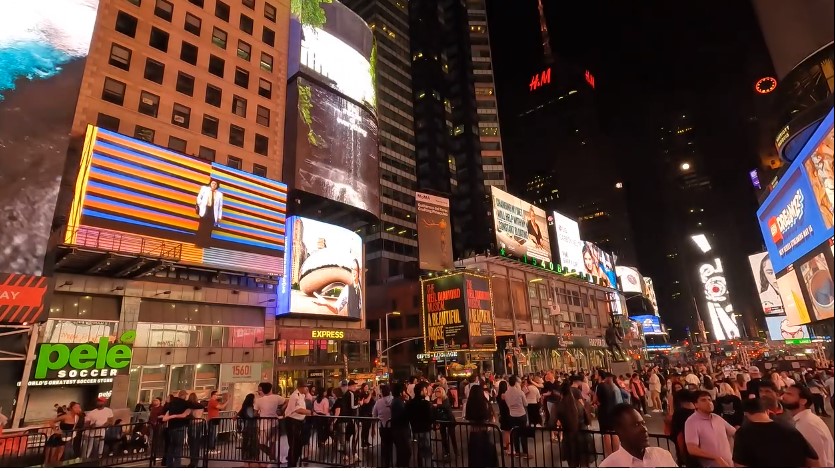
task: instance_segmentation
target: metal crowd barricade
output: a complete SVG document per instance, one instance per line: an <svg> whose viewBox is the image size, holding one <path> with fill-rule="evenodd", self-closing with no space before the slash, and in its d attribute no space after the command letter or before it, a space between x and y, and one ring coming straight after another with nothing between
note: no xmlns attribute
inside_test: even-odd
<svg viewBox="0 0 835 471"><path fill-rule="evenodd" d="M518 427L512 430L510 436L510 451L514 454L506 458L507 467L543 468L564 467L598 467L605 457L611 453L613 444L617 444L615 433L592 430L581 430L575 433L567 433L560 428ZM658 447L668 450L675 460L678 455L675 442L664 434L649 434L649 446Z"/></svg>
<svg viewBox="0 0 835 471"><path fill-rule="evenodd" d="M369 468L388 467L388 463L384 461L384 436L389 430L383 430L378 418L365 417L308 416L301 427L301 439L298 443L289 438L296 429L288 424L288 456L300 456L301 465L341 467L356 467ZM294 452L293 443L302 446ZM287 422L294 420L287 418Z"/></svg>
<svg viewBox="0 0 835 471"><path fill-rule="evenodd" d="M203 430L204 438L200 456L202 460L200 466L209 467L211 462L259 463L280 465L286 463L288 450L287 438L284 432L283 419L275 418L257 418L219 417L205 422Z"/></svg>
<svg viewBox="0 0 835 471"><path fill-rule="evenodd" d="M495 423L485 423L461 421L448 422L444 421L436 421L429 436L429 447L419 442L426 437L413 438L412 455L412 466L424 466L428 462L428 466L438 468L463 468L467 467L482 468L505 467L505 457L502 451L502 440L501 431Z"/></svg>
<svg viewBox="0 0 835 471"><path fill-rule="evenodd" d="M43 431L35 430L30 430L21 432L3 433L0 437L0 468L20 468L38 466L44 464L44 447L46 442L47 436Z"/></svg>

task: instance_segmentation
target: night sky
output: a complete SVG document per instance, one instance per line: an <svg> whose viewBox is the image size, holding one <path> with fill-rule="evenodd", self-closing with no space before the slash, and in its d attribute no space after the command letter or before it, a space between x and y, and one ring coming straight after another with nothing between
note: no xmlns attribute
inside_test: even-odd
<svg viewBox="0 0 835 471"><path fill-rule="evenodd" d="M619 154L611 159L628 190L628 201L639 265L644 275L657 280L665 278L663 254L657 252L653 230L659 216L653 210L662 176L657 163L657 124L667 112L688 112L699 131L701 152L715 190L724 203L725 213L715 215L712 224L731 259L724 260L737 311L753 315L760 307L747 262L747 255L761 250L762 238L756 223L756 197L747 172L758 166L758 142L763 112L770 108L752 88L758 78L774 74L752 7L748 1L630 2L617 1L569 2L557 0L543 0L557 67L562 59L588 68L595 74L600 124L605 137ZM517 104L526 96L531 75L543 67L536 0L487 0L500 121L505 145L505 160L511 188L518 187L517 176L526 176L533 163L507 146L514 138L506 134L507 124L518 113ZM673 329L674 337L680 337L688 320L672 313L668 301L670 293L656 282L662 319Z"/></svg>

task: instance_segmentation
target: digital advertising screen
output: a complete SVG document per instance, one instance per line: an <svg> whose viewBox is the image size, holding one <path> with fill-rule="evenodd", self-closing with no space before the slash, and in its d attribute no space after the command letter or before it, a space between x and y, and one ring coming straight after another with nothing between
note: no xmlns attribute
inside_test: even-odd
<svg viewBox="0 0 835 471"><path fill-rule="evenodd" d="M339 317L358 321L364 318L365 298L363 241L359 235L345 228L311 219L294 216L287 220L287 239L288 243L283 276L278 288L277 315L299 314L304 315Z"/></svg>
<svg viewBox="0 0 835 471"><path fill-rule="evenodd" d="M585 273L598 278L598 282L604 286L617 288L617 277L613 260L611 255L601 249L594 243L584 241L582 250L583 264Z"/></svg>
<svg viewBox="0 0 835 471"><path fill-rule="evenodd" d="M508 256L535 258L540 261L551 262L551 245L545 211L530 204L495 187L491 187L493 206L494 223L498 249L505 251Z"/></svg>
<svg viewBox="0 0 835 471"><path fill-rule="evenodd" d="M783 271L787 266L830 238L833 232L833 143L833 113L831 113L824 119L794 162L790 166L780 181L758 210L757 215L768 253L774 269L778 273Z"/></svg>
<svg viewBox="0 0 835 471"><path fill-rule="evenodd" d="M583 243L580 237L579 225L577 221L569 218L557 212L551 212L548 216L548 224L552 245L552 252L559 263L565 271L585 274L583 259Z"/></svg>
<svg viewBox="0 0 835 471"><path fill-rule="evenodd" d="M709 322L705 322L709 327L710 336L719 341L740 338L740 332L731 299L731 293L728 287L723 264L720 258L714 258L701 264L698 270L699 278L703 287Z"/></svg>
<svg viewBox="0 0 835 471"><path fill-rule="evenodd" d="M486 277L469 273L456 273L421 280L424 341L426 352L451 351L467 350L472 351L496 351L496 343L490 279Z"/></svg>
<svg viewBox="0 0 835 471"><path fill-rule="evenodd" d="M49 279L45 277L8 273L0 273L0 326L7 325L27 325L44 321L50 313L46 309L50 287Z"/></svg>
<svg viewBox="0 0 835 471"><path fill-rule="evenodd" d="M373 114L355 103L300 76L288 85L288 110L297 105L298 111L296 119L287 119L286 146L285 174L288 182L293 188L356 208L378 217L380 213L379 190L378 127Z"/></svg>
<svg viewBox="0 0 835 471"><path fill-rule="evenodd" d="M779 290L783 301L784 311L791 325L804 325L812 322L809 310L806 304L797 271L791 265L788 270L777 279Z"/></svg>
<svg viewBox="0 0 835 471"><path fill-rule="evenodd" d="M616 266L616 272L621 284L621 290L625 293L636 293L643 294L644 290L642 285L643 283L643 278L636 268L624 266Z"/></svg>
<svg viewBox="0 0 835 471"><path fill-rule="evenodd" d="M373 62L375 53L373 33L363 19L347 7L338 2L327 3L323 2L319 4L323 11L324 21L322 25L302 24L297 16L292 17L290 25L290 56L288 76L292 76L301 69L304 75L374 111L376 104Z"/></svg>
<svg viewBox="0 0 835 471"><path fill-rule="evenodd" d="M416 205L416 221L418 237L419 260L420 270L444 270L453 268L452 243L449 199L416 191L415 195Z"/></svg>
<svg viewBox="0 0 835 471"><path fill-rule="evenodd" d="M631 319L639 323L641 327L643 334L663 334L664 332L662 329L660 319L658 316L652 315L637 315L635 316L630 316L630 320Z"/></svg>
<svg viewBox="0 0 835 471"><path fill-rule="evenodd" d="M767 252L762 252L749 256L749 262L761 303L762 308L764 315L774 315L784 313L783 302L780 293L776 275Z"/></svg>
<svg viewBox="0 0 835 471"><path fill-rule="evenodd" d="M88 126L65 242L71 245L101 247L103 239L108 241L108 248L121 252L141 254L168 241L167 255L175 255L180 262L209 267L249 271L253 273L276 274L281 273L284 242L287 185L229 167L186 156L152 144L99 128Z"/></svg>
<svg viewBox="0 0 835 471"><path fill-rule="evenodd" d="M765 318L769 334L769 339L778 341L782 340L803 339L810 338L808 330L805 326L799 325L792 325L787 317L783 315L781 316L766 316Z"/></svg>
<svg viewBox="0 0 835 471"><path fill-rule="evenodd" d="M3 215L0 221L0 272L41 275L67 154L73 119L98 8L98 0L30 0L23 2L4 2L0 22L0 163L0 207Z"/></svg>
<svg viewBox="0 0 835 471"><path fill-rule="evenodd" d="M829 242L827 241L815 250L812 255L803 261L796 263L799 267L801 286L811 307L811 312L815 321L819 321L833 318L833 305L835 305L835 287L832 270L833 262L829 248Z"/></svg>
<svg viewBox="0 0 835 471"><path fill-rule="evenodd" d="M644 277L644 296L649 299L652 305L653 309L656 314L659 314L658 306L657 301L657 297L655 292L653 280L649 277Z"/></svg>

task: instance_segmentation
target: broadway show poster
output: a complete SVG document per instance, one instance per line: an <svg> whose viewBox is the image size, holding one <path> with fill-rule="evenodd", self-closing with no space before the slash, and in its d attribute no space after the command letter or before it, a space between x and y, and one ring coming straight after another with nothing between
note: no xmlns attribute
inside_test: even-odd
<svg viewBox="0 0 835 471"><path fill-rule="evenodd" d="M491 187L495 230L498 248L504 250L507 255L518 257L529 257L546 262L552 262L550 239L545 211L530 204L495 187Z"/></svg>
<svg viewBox="0 0 835 471"><path fill-rule="evenodd" d="M427 352L462 350L485 350L494 351L496 347L492 307L492 298L489 279L464 273L458 273L430 279L422 280L421 284L423 303L423 320L425 347Z"/></svg>
<svg viewBox="0 0 835 471"><path fill-rule="evenodd" d="M416 202L416 214L419 250L420 270L444 270L453 268L451 228L449 209L449 199L428 194L417 192L415 196Z"/></svg>

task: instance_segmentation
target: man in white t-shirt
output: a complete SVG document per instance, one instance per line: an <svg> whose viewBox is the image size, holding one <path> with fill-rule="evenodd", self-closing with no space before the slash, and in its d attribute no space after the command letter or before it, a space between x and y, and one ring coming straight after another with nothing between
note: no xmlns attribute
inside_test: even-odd
<svg viewBox="0 0 835 471"><path fill-rule="evenodd" d="M649 377L649 383L650 397L653 409L652 412L658 413L662 412L661 395L662 386L660 376L659 377L657 366L651 370Z"/></svg>
<svg viewBox="0 0 835 471"><path fill-rule="evenodd" d="M89 459L98 459L103 451L104 443L105 427L112 424L114 415L112 409L106 407L107 399L100 396L97 400L97 407L84 415L85 426L93 429L85 432L85 447L84 456ZM92 456L95 449L96 456Z"/></svg>
<svg viewBox="0 0 835 471"><path fill-rule="evenodd" d="M259 417L260 443L260 447L269 457L271 461L275 462L276 458L276 450L279 437L278 430L279 420L279 409L282 409L286 401L284 397L272 393L272 383L263 382L258 385L258 396L254 402L254 408Z"/></svg>

